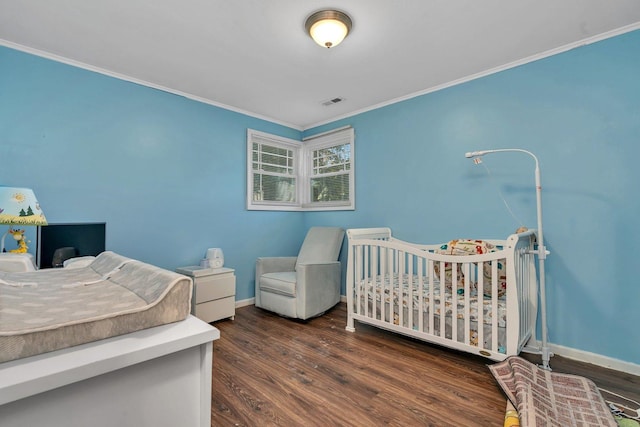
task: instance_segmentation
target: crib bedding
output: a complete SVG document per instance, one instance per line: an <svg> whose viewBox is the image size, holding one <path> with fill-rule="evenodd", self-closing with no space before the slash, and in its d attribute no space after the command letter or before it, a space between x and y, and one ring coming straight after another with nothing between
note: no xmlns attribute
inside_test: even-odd
<svg viewBox="0 0 640 427"><path fill-rule="evenodd" d="M397 306L400 293L400 283L402 283L402 303L404 308L409 307L409 299L411 294L413 308L418 309L420 302L420 277L415 275L411 276L411 291L408 276L404 275L400 281L398 274L378 276L373 280L369 279L360 281L358 285L360 295L365 295L370 302L374 294L378 305L383 298L386 304L391 303L391 294L393 294L393 305ZM480 296L472 290L467 298L463 293L452 295L451 290L444 287L444 306L445 316L450 317L453 312L454 304L456 308L456 318L464 319L467 299L469 303L469 316L471 322L478 322L478 308L481 300L482 312L482 322L487 325L493 325L493 308L494 300L490 297ZM429 277L422 277L423 290L422 295L424 312L428 314L431 294L433 294L433 300L434 313L438 316L442 314L442 304L443 296L438 279L433 281L433 293L429 290ZM506 327L507 312L505 295L496 298L498 318L498 326L502 328ZM358 289L356 289L355 298L358 294Z"/></svg>
<svg viewBox="0 0 640 427"><path fill-rule="evenodd" d="M0 273L0 363L90 342L185 319L190 311L192 283L188 277L110 252L103 252L90 264L84 267L72 269L51 269L22 273Z"/></svg>

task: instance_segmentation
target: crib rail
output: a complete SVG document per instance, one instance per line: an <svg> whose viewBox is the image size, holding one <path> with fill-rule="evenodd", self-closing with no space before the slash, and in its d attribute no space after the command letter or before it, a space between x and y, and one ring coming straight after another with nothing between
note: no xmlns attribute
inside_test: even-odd
<svg viewBox="0 0 640 427"><path fill-rule="evenodd" d="M502 360L510 355L518 354L534 331L537 308L537 287L533 248L536 233L530 232L512 235L507 240L490 240L500 250L480 255L458 256L435 253L439 245L418 245L392 238L389 228L348 230L347 299L348 309L347 330L355 331L355 320L456 349L475 353L496 360ZM506 280L505 295L500 296L501 280Z"/></svg>

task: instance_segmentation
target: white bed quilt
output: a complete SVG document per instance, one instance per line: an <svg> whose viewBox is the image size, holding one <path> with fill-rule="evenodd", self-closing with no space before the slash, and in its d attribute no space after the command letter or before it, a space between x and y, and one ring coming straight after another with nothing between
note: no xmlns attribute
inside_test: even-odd
<svg viewBox="0 0 640 427"><path fill-rule="evenodd" d="M190 312L191 280L185 276L109 252L103 252L89 266L72 269L51 269L22 273L0 273L0 362L16 359L81 344L185 319Z"/></svg>

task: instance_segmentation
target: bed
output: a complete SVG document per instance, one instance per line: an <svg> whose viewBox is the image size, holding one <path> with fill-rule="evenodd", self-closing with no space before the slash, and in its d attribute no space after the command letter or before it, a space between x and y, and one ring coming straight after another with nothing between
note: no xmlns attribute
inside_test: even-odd
<svg viewBox="0 0 640 427"><path fill-rule="evenodd" d="M535 262L536 233L532 230L514 234L503 240L474 240L458 239L444 243L428 245L410 243L393 237L389 228L347 229L348 248L346 288L348 313L346 330L355 332L355 321L368 324L432 343L475 354L498 361L519 353L530 338L535 337L538 286Z"/></svg>
<svg viewBox="0 0 640 427"><path fill-rule="evenodd" d="M221 336L217 329L189 314L192 295L192 280L188 277L110 252L104 252L88 262L76 262L70 267L19 273L0 273L0 376L0 424L4 427L51 425L106 427L110 426L171 425L210 426L213 342Z"/></svg>
<svg viewBox="0 0 640 427"><path fill-rule="evenodd" d="M32 356L182 320L190 314L192 283L188 277L108 251L102 253L87 265L79 268L61 268L19 273L0 273L0 363Z"/></svg>

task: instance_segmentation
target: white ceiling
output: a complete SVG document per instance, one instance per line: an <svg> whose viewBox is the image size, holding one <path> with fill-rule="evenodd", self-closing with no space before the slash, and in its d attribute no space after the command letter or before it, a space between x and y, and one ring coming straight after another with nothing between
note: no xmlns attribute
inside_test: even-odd
<svg viewBox="0 0 640 427"><path fill-rule="evenodd" d="M474 77L596 40L640 28L640 0L252 0L0 0L0 44L45 56L301 129L427 92ZM332 6L350 14L354 24L352 32L342 44L332 49L319 47L304 33L304 20L314 11ZM326 107L322 102L341 96L345 101Z"/></svg>

